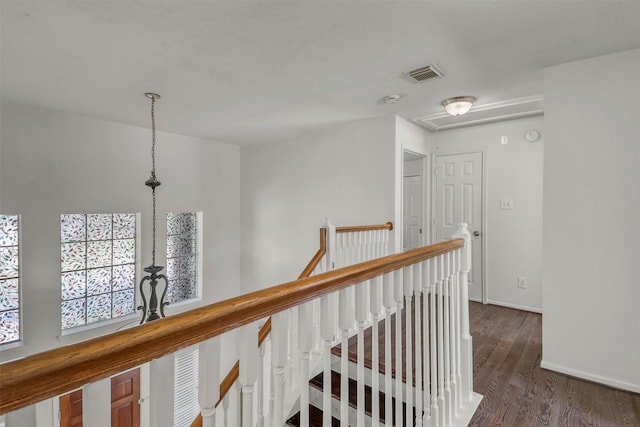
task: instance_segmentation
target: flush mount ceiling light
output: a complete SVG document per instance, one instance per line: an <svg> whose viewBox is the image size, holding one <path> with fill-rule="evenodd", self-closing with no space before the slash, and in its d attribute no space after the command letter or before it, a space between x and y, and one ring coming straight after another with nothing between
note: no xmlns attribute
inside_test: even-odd
<svg viewBox="0 0 640 427"><path fill-rule="evenodd" d="M460 96L447 99L444 101L442 103L447 113L454 116L459 116L464 114L468 112L476 98L471 96Z"/></svg>

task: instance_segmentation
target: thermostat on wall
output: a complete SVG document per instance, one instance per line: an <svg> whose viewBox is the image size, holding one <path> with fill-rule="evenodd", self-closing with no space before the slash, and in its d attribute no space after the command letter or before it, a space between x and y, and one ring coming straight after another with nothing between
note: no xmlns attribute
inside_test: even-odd
<svg viewBox="0 0 640 427"><path fill-rule="evenodd" d="M540 132L539 132L535 130L530 130L525 133L525 139L530 142L534 142L539 140L540 138Z"/></svg>

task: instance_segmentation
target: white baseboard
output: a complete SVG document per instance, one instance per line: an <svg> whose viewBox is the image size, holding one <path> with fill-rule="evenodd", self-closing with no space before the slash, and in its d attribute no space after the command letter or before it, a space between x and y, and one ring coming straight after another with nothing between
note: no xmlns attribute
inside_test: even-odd
<svg viewBox="0 0 640 427"><path fill-rule="evenodd" d="M491 300L487 300L488 305L489 304L496 305L520 310L527 311L540 314L543 314L543 310L539 308L530 307L498 301Z"/></svg>
<svg viewBox="0 0 640 427"><path fill-rule="evenodd" d="M601 376L594 374L547 362L542 359L541 364L542 368L550 370L578 378L594 382L618 389L632 392L640 394L640 385L633 384L618 380Z"/></svg>

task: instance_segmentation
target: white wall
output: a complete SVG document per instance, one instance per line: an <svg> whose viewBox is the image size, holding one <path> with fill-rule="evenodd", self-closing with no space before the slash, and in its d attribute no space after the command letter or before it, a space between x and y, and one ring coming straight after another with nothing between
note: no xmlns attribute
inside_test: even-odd
<svg viewBox="0 0 640 427"><path fill-rule="evenodd" d="M544 269L543 366L577 376L640 392L640 285L638 270L640 255L640 97L640 49L560 65L545 70L545 128L546 132L544 200Z"/></svg>
<svg viewBox="0 0 640 427"><path fill-rule="evenodd" d="M0 185L2 213L18 213L22 215L22 319L23 345L0 351L0 360L5 361L112 332L127 324L137 324L138 320L118 323L84 332L60 336L60 245L59 217L60 213L101 212L142 212L141 234L142 268L151 263L151 191L143 184L149 175L151 135L150 130L32 106L2 101ZM157 259L163 265L166 252L166 211L203 211L203 301L168 309L166 313L171 314L238 295L240 286L240 151L238 146L161 132L157 134L157 175L162 184L157 190ZM235 351L227 351L222 359L223 371L235 362ZM222 338L230 343L229 349L233 348L233 333Z"/></svg>
<svg viewBox="0 0 640 427"><path fill-rule="evenodd" d="M423 173L423 177L425 177L423 200L423 212L425 215L425 225L428 221L431 203L430 202L431 197L430 184L431 159L430 155L432 151L433 137L427 130L396 115L395 132L396 141L395 178L395 226L398 231L395 235L394 248L396 252L402 251L403 247L402 239L404 226L403 221L403 184L404 150L425 156L423 164L424 168ZM425 245L430 242L430 231L428 227L424 227L426 234L424 238Z"/></svg>
<svg viewBox="0 0 640 427"><path fill-rule="evenodd" d="M393 115L379 118L346 123L321 132L311 133L301 139L266 145L243 146L241 150L243 252L242 273L243 293L296 279L318 248L318 234L325 217L330 217L335 225L380 224L394 219L395 128Z"/></svg>
<svg viewBox="0 0 640 427"><path fill-rule="evenodd" d="M486 150L486 228L483 235L486 240L486 270L488 302L533 311L542 311L542 205L544 133L542 116L461 128L437 133L435 137L436 154L460 153ZM524 133L531 129L539 130L543 138L533 143L524 140ZM515 204L512 210L500 210L500 199L512 199ZM518 276L527 277L527 289L521 289L516 286ZM508 137L508 144L501 144L501 136Z"/></svg>

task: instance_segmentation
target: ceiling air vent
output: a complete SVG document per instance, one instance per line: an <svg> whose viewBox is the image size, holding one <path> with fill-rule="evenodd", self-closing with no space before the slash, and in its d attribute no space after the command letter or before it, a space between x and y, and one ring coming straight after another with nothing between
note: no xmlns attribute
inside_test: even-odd
<svg viewBox="0 0 640 427"><path fill-rule="evenodd" d="M444 73L434 64L429 65L412 70L407 73L408 77L413 81L419 83L429 80L443 77Z"/></svg>

